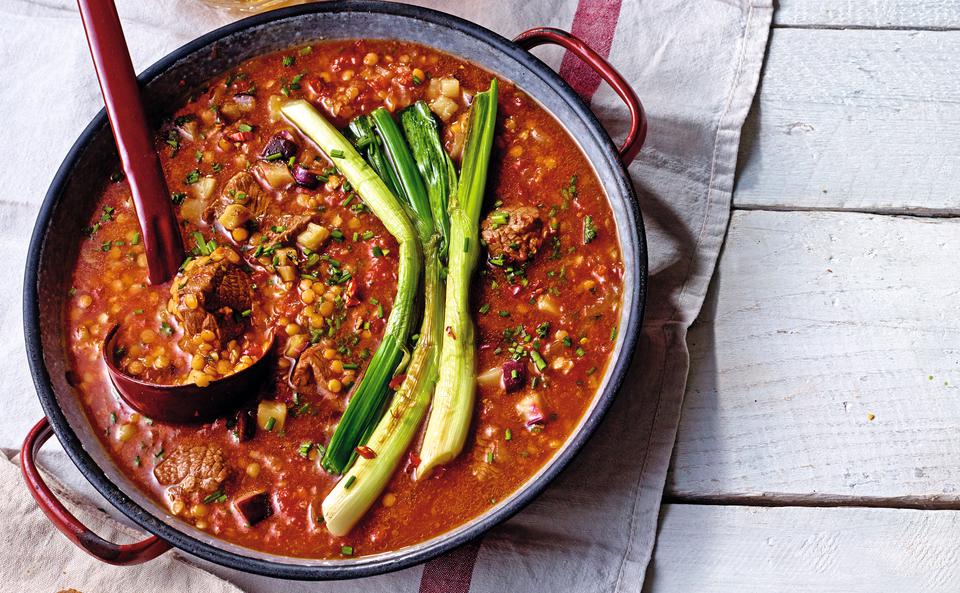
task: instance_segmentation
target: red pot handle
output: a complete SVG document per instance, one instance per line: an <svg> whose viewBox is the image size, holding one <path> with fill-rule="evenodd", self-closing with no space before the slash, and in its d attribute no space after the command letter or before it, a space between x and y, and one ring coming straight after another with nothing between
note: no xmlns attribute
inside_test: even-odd
<svg viewBox="0 0 960 593"><path fill-rule="evenodd" d="M43 512L60 531L75 544L101 561L115 565L133 565L151 560L170 549L170 545L156 536L131 544L116 544L105 540L94 533L69 512L50 490L43 480L35 462L35 457L39 449L53 434L47 419L43 418L31 430L25 440L21 450L21 468L29 490Z"/></svg>
<svg viewBox="0 0 960 593"><path fill-rule="evenodd" d="M609 62L580 39L570 33L557 28L545 27L537 27L524 32L515 37L513 41L526 50L548 43L555 44L563 47L595 70L600 77L610 85L626 104L631 119L629 132L619 150L623 162L627 166L635 159L643 144L647 133L647 121L641 101L628 83L614 68Z"/></svg>

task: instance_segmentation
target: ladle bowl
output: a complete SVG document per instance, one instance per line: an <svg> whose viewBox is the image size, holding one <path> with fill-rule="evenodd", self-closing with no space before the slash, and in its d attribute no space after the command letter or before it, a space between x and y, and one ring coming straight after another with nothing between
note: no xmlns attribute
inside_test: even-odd
<svg viewBox="0 0 960 593"><path fill-rule="evenodd" d="M114 345L120 326L115 324L104 340L101 353L112 382L125 402L140 413L154 420L168 423L191 424L207 422L227 415L244 405L256 394L270 367L269 363L273 356L274 337L272 333L268 335L260 357L247 368L213 381L209 385L202 387L194 383L164 385L143 381L128 374L120 367L116 349Z"/></svg>

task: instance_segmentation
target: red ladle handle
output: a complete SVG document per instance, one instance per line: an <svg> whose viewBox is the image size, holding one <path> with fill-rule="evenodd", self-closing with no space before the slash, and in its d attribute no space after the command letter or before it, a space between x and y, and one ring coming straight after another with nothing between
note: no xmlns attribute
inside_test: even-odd
<svg viewBox="0 0 960 593"><path fill-rule="evenodd" d="M43 512L60 531L75 544L101 561L115 565L130 565L142 563L153 559L170 549L170 545L158 537L154 536L133 544L116 544L105 540L94 533L69 512L55 496L44 482L35 462L35 457L40 447L48 440L52 433L48 420L44 417L31 430L25 440L21 450L21 468L29 491Z"/></svg>
<svg viewBox="0 0 960 593"><path fill-rule="evenodd" d="M139 221L148 263L149 280L153 284L165 283L176 273L184 258L183 246L176 218L172 209L162 169L142 105L139 87L113 0L78 0L78 4L107 112L120 157L130 186Z"/></svg>
<svg viewBox="0 0 960 593"><path fill-rule="evenodd" d="M599 76L610 85L626 104L631 119L629 131L619 150L623 164L628 165L635 159L643 144L647 133L647 121L641 101L629 84L610 63L580 39L570 33L557 28L539 27L523 32L512 40L526 50L548 43L558 45L569 51L596 71Z"/></svg>

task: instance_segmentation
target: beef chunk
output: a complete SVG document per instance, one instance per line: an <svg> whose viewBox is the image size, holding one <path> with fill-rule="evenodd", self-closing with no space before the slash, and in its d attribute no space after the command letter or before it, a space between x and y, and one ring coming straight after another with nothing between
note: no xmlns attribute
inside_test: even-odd
<svg viewBox="0 0 960 593"><path fill-rule="evenodd" d="M537 253L544 238L544 225L537 208L532 206L522 206L513 208L495 210L482 223L482 237L491 258L502 258L506 261L521 262L528 260Z"/></svg>
<svg viewBox="0 0 960 593"><path fill-rule="evenodd" d="M252 526L258 523L272 514L272 508L269 495L266 491L260 490L245 494L237 498L234 502L234 509L241 515L248 526Z"/></svg>
<svg viewBox="0 0 960 593"><path fill-rule="evenodd" d="M171 310L182 322L186 334L195 335L205 330L213 331L221 345L241 336L246 326L242 313L250 309L253 299L250 275L238 266L239 256L231 250L220 246L212 255L191 260L184 269L175 279L171 290L173 297Z"/></svg>
<svg viewBox="0 0 960 593"><path fill-rule="evenodd" d="M227 206L234 204L242 206L250 212L251 217L259 217L265 213L269 204L269 197L252 174L244 170L235 174L226 184L219 197L210 204L204 213L204 219L210 222L222 215Z"/></svg>
<svg viewBox="0 0 960 593"><path fill-rule="evenodd" d="M266 244L277 244L286 245L292 243L300 233L304 231L313 218L307 214L285 214L285 215L265 217L262 222L261 229L267 239Z"/></svg>
<svg viewBox="0 0 960 593"><path fill-rule="evenodd" d="M332 346L328 343L322 342L310 346L302 352L291 375L291 382L298 390L308 393L320 394L329 398L337 398L337 395L326 388L327 380L333 376L328 376L330 372L330 361L323 358L323 351Z"/></svg>
<svg viewBox="0 0 960 593"><path fill-rule="evenodd" d="M174 498L182 498L195 493L202 495L211 493L217 490L228 475L228 468L224 460L223 452L219 447L204 445L186 446L180 445L154 469L154 474L160 485L173 486Z"/></svg>

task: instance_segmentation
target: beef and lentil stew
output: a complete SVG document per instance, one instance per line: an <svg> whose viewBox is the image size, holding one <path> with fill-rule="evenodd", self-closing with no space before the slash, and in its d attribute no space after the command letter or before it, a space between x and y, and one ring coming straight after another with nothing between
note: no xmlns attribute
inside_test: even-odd
<svg viewBox="0 0 960 593"><path fill-rule="evenodd" d="M271 553L308 558L340 558L393 550L437 536L483 513L534 475L572 433L593 400L615 344L622 288L622 266L612 212L589 162L557 121L516 87L463 60L414 43L354 40L323 42L249 60L200 89L162 126L157 145L190 256L169 285L148 285L145 256L127 184L118 176L106 181L95 212L76 227L83 243L75 264L66 318L70 331L71 377L88 417L119 469L177 517L226 541ZM443 345L471 340L468 427L457 454L418 476L436 410L414 418L406 447L361 517L345 531L327 524L324 500L335 490L358 488L366 478L347 470L387 455L372 429L363 431L347 465L328 459L348 410L393 334L392 319L402 314L398 284L404 283L404 245L374 212L372 197L352 182L342 149L328 149L284 110L299 99L347 133L376 169L374 149L382 142L387 163L395 165L384 118L401 120L415 157L422 154L405 117L418 103L438 132L441 157L460 178L459 199L450 191L450 226L440 231L445 209L434 210L437 233L450 256L438 258L434 239L422 242L417 271L425 282L455 283L461 254L479 250L477 271L465 275L470 287L465 330L450 320L450 292L439 312ZM114 355L126 373L154 383L204 385L243 369L262 356L270 334L277 339L270 377L237 413L200 426L165 424L137 413L115 395L99 353L106 333L120 323ZM466 191L476 104L493 97L492 148L475 243L458 234L455 211ZM418 361L417 351L441 345L426 335L428 311L419 311L397 352L374 419L386 426L415 369L444 364L444 353ZM364 138L359 119L373 113L382 135ZM405 194L407 183L377 169L393 194ZM429 169L418 169L429 190L434 187Z"/></svg>

